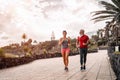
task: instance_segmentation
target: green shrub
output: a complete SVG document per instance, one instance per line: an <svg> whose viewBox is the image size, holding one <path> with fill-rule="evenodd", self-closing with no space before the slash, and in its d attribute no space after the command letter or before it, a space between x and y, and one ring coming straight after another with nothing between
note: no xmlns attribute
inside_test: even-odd
<svg viewBox="0 0 120 80"><path fill-rule="evenodd" d="M89 50L93 50L98 48L97 44L93 45L89 45L88 48Z"/></svg>

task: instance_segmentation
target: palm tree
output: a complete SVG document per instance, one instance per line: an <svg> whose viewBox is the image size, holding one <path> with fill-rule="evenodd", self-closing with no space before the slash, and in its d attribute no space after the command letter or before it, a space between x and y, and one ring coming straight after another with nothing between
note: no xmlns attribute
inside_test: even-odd
<svg viewBox="0 0 120 80"><path fill-rule="evenodd" d="M22 37L24 40L25 43L25 40L27 37L28 36L24 33L22 36Z"/></svg>
<svg viewBox="0 0 120 80"><path fill-rule="evenodd" d="M105 8L105 10L102 10L93 12L93 19L91 20L94 20L96 22L107 20L111 20L110 23L108 27L107 25L105 26L110 28L109 29L111 28L109 26L113 26L111 27L114 27L112 31L113 31L113 35L112 33L113 38L116 38L116 44L118 44L118 36L119 38L118 33L120 31L118 31L120 28L120 0L111 0L111 3L104 1L100 1L100 4L104 6ZM114 35L115 33L115 37Z"/></svg>
<svg viewBox="0 0 120 80"><path fill-rule="evenodd" d="M119 23L120 21L120 0L110 0L113 2L111 3L104 1L100 1L100 4L104 6L105 8L105 10L102 10L93 12L93 17L95 17L91 20L95 20L95 22L106 20L113 20L110 22L114 22Z"/></svg>

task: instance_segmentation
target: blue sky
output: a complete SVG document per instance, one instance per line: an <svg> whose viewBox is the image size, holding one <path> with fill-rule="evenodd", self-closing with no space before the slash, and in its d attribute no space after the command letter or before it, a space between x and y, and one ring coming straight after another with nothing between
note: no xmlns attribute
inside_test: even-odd
<svg viewBox="0 0 120 80"><path fill-rule="evenodd" d="M59 39L62 35L62 33L60 33L64 30L67 30L68 34L71 38L74 38L78 36L79 35L78 33L80 29L85 29L86 33L88 32L92 32L104 27L105 27L105 24L103 22L94 24L94 22L89 20L92 18L90 13L97 10L104 9L99 5L98 4L98 0L0 0L0 18L1 16L0 25L0 46L15 42L19 42L23 40L22 39L21 37L23 33L26 33L28 37L28 38L32 38L34 40L41 41L50 40L51 35L52 31L54 31L56 39Z"/></svg>

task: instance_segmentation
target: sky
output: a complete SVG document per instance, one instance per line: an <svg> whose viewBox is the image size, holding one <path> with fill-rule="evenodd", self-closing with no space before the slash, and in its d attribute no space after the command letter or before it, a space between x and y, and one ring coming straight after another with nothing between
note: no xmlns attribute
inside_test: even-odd
<svg viewBox="0 0 120 80"><path fill-rule="evenodd" d="M105 25L103 22L94 24L94 23L95 22L91 21L92 17L91 12L103 9L98 3L99 0L0 0L0 46L2 46L7 45L13 43L18 43L22 41L23 41L22 36L23 32L24 33L27 35L27 39L32 38L33 40L37 40L38 42L43 41L50 40L50 38L53 31L55 34L55 38L58 40L62 35L62 31L65 30L69 33L67 35L71 37L71 38L75 38L80 34L78 34L80 29L85 29L86 34L87 33L90 32L94 32L101 28L105 27Z"/></svg>

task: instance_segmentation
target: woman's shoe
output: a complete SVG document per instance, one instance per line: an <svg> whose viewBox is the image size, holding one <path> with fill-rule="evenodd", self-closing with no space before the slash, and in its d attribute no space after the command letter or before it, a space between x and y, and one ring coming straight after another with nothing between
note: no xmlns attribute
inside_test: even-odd
<svg viewBox="0 0 120 80"><path fill-rule="evenodd" d="M64 67L66 68L63 70L68 71L68 67Z"/></svg>

